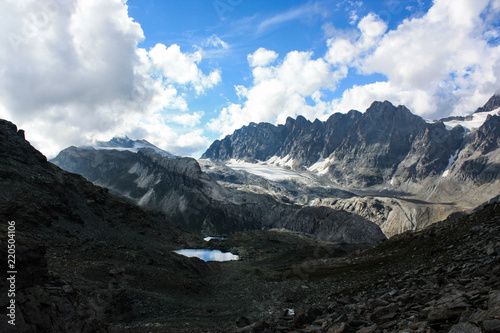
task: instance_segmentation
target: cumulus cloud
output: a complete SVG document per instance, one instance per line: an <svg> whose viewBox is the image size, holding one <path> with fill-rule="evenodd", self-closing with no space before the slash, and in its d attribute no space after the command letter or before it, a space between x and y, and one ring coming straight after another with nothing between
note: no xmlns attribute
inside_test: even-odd
<svg viewBox="0 0 500 333"><path fill-rule="evenodd" d="M343 65L356 66L355 61L359 61L365 53L372 49L380 39L387 29L387 25L377 16L373 14L369 14L359 21L357 26L359 30L359 35L353 40L347 36L335 37L327 40L328 50L325 58L329 62L335 65Z"/></svg>
<svg viewBox="0 0 500 333"><path fill-rule="evenodd" d="M150 50L148 54L155 69L163 74L165 82L170 83L175 83L183 85L189 85L193 86L197 93L203 93L208 88L212 88L221 81L220 71L216 70L207 75L203 74L198 67L198 63L202 60L202 54L199 50L191 54L186 53L182 53L179 46L175 44L168 47L162 44L158 44Z"/></svg>
<svg viewBox="0 0 500 333"><path fill-rule="evenodd" d="M132 138L146 138L149 142L162 148L162 143L168 143L167 150L178 155L181 151L183 156L198 155L202 153L210 143L208 139L204 134L202 129L193 129L186 133L180 132L178 128L174 128L165 124L166 119L158 113L145 119L138 117L134 119L138 121L134 124L131 120L127 127L123 127L125 132ZM109 140L111 136L106 136L101 134L97 139L102 140ZM95 136L92 140L96 140Z"/></svg>
<svg viewBox="0 0 500 333"><path fill-rule="evenodd" d="M241 86L236 87L237 95L243 100L243 104L231 104L222 110L218 118L211 121L208 126L213 130L228 134L235 129L251 122L270 122L277 123L284 122L288 116L295 117L300 114L312 119L324 116L328 111L328 104L321 100L322 90L329 89L334 91L336 83L347 75L345 66L335 70L322 58L313 59L313 53L293 51L287 54L283 61L275 66L269 66L270 62L275 60L277 56L274 52L263 49L259 49L253 54L249 56L249 62L254 67L252 71L254 85L249 88Z"/></svg>
<svg viewBox="0 0 500 333"><path fill-rule="evenodd" d="M248 61L251 67L261 67L266 66L272 63L278 58L278 54L274 51L265 49L266 48L260 48L257 50L252 54L248 55Z"/></svg>
<svg viewBox="0 0 500 333"><path fill-rule="evenodd" d="M201 117L205 116L203 111L200 112L195 112L192 114L182 114L176 115L172 117L172 121L176 123L181 124L185 126L192 127L200 124L201 120Z"/></svg>
<svg viewBox="0 0 500 333"><path fill-rule="evenodd" d="M181 134L175 134L166 124L170 120L163 117L162 111L168 109L187 111L186 91L193 89L198 95L220 83L220 73L217 69L205 75L198 67L202 59L201 52L182 53L178 45L157 45L149 51L137 47L144 37L141 27L128 16L128 9L123 0L56 0L38 1L32 0L18 1L8 0L0 2L0 12L9 14L2 17L0 28L3 32L0 38L0 118L11 120L27 131L28 139L50 157L66 146L82 144L95 138L109 137L118 132L135 133L167 149L187 148L176 152L181 153L190 149ZM199 133L194 133L190 142L196 145L207 140Z"/></svg>
<svg viewBox="0 0 500 333"><path fill-rule="evenodd" d="M364 18L358 25L361 36L357 41L329 39L329 51L326 58L333 63L346 63L364 74L380 73L386 75L389 81L355 87L345 92L341 100L334 101L337 106L347 106L351 100L363 110L371 103L371 100L362 105L358 102L368 96L375 99L391 99L394 103L405 104L418 114L433 118L445 117L451 113L462 114L473 110L484 103L495 91L500 84L494 69L500 58L500 49L498 45L488 43L488 36L499 29L490 26L484 16L486 9L489 17L494 9L499 14L498 7L490 1L484 0L478 1L458 0L453 2L437 0L427 14L419 18L407 19L395 29L383 35L383 25L372 18L363 23L368 17Z"/></svg>

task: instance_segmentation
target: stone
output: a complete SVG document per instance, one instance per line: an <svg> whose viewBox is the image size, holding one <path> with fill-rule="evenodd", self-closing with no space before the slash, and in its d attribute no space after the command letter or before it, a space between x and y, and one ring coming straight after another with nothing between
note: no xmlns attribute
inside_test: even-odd
<svg viewBox="0 0 500 333"><path fill-rule="evenodd" d="M500 315L500 291L496 290L491 292L488 297L488 313L491 317L495 317L494 316L498 318Z"/></svg>
<svg viewBox="0 0 500 333"><path fill-rule="evenodd" d="M399 305L397 304L390 304L388 305L383 307L379 307L374 310L370 316L370 319L375 322L385 316L396 313L399 309Z"/></svg>
<svg viewBox="0 0 500 333"><path fill-rule="evenodd" d="M462 293L458 292L454 292L446 295L436 301L434 305L429 308L428 317L429 321L441 321L454 320L460 317L462 313L466 310L469 305L466 300Z"/></svg>
<svg viewBox="0 0 500 333"><path fill-rule="evenodd" d="M62 287L64 292L67 293L74 293L74 291L72 287L70 286L72 285L65 285Z"/></svg>
<svg viewBox="0 0 500 333"><path fill-rule="evenodd" d="M462 323L460 323L452 326L448 333L481 333L481 329L478 327L470 323L466 322Z"/></svg>
<svg viewBox="0 0 500 333"><path fill-rule="evenodd" d="M236 323L237 327L241 328L242 327L249 326L251 323L249 319L243 316L236 321Z"/></svg>
<svg viewBox="0 0 500 333"><path fill-rule="evenodd" d="M387 301L380 299L376 298L372 298L367 302L367 306L373 309L379 307L387 306L389 304Z"/></svg>
<svg viewBox="0 0 500 333"><path fill-rule="evenodd" d="M358 329L356 333L372 333L376 332L377 328L377 324L373 324L373 325L365 327Z"/></svg>
<svg viewBox="0 0 500 333"><path fill-rule="evenodd" d="M489 320L485 320L482 322L482 326L483 328L485 333L500 333L500 319L487 319Z"/></svg>
<svg viewBox="0 0 500 333"><path fill-rule="evenodd" d="M487 255L492 256L497 255L498 253L498 251L495 245L496 244L490 244L486 247L485 251Z"/></svg>
<svg viewBox="0 0 500 333"><path fill-rule="evenodd" d="M357 331L351 326L347 323L344 322L336 324L327 331L329 333L353 333Z"/></svg>

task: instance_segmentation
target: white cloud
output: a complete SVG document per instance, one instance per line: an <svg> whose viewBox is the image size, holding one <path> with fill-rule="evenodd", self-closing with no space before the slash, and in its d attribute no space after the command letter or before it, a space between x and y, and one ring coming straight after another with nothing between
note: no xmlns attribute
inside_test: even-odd
<svg viewBox="0 0 500 333"><path fill-rule="evenodd" d="M177 45L166 46L159 44L149 52L138 47L138 43L144 39L142 28L130 17L124 0L53 0L41 1L31 0L17 1L8 0L0 2L0 13L7 13L0 21L0 85L0 117L14 122L26 131L28 139L51 158L61 149L71 145L81 145L95 137L110 137L117 133L142 133L144 138L160 144L162 148L181 154L200 148L187 146L182 134L173 134L162 117L162 110L169 109L187 111L186 93L192 88L198 95L219 83L221 79L218 69L204 75L198 66L202 60L201 53L183 53ZM190 142L195 145L203 142L202 135L195 134Z"/></svg>
<svg viewBox="0 0 500 333"><path fill-rule="evenodd" d="M218 84L221 80L220 71L215 70L206 76L198 67L198 63L202 60L202 52L198 51L191 54L182 53L179 46L175 44L168 47L162 44L158 44L150 50L148 54L155 69L163 74L164 78L167 83L172 83L184 85L192 85L195 89L197 93L203 93L207 88L211 88Z"/></svg>
<svg viewBox="0 0 500 333"><path fill-rule="evenodd" d="M328 51L326 56L326 60L335 65L344 65L357 66L354 62L359 60L363 55L374 47L383 35L387 29L387 25L377 16L373 14L369 14L358 22L359 35L354 38L343 35L339 38L335 37L330 39L327 41Z"/></svg>
<svg viewBox="0 0 500 333"><path fill-rule="evenodd" d="M322 58L312 59L312 52L303 52L293 51L287 54L283 62L275 66L268 66L270 57L256 58L255 54L272 54L263 49L249 56L250 64L254 65L263 64L267 65L254 67L252 71L253 77L253 85L249 88L241 86L236 87L237 95L243 100L243 104L231 104L222 110L218 118L211 121L209 125L212 130L227 134L238 128L251 122L263 122L282 123L289 116L303 115L311 119L322 117L329 112L329 104L321 100L321 90L328 89L334 90L336 84L347 74L345 66L334 71L328 63ZM260 62L255 59L266 59Z"/></svg>
<svg viewBox="0 0 500 333"><path fill-rule="evenodd" d="M268 31L280 26L290 21L299 19L303 19L312 15L321 13L321 10L317 7L317 3L308 2L304 5L277 14L264 20L258 24L255 30L257 34L261 34Z"/></svg>
<svg viewBox="0 0 500 333"><path fill-rule="evenodd" d="M216 35L214 34L208 38L203 44L203 46L205 46L217 48L227 49L230 47L229 44L222 40Z"/></svg>
<svg viewBox="0 0 500 333"><path fill-rule="evenodd" d="M180 135L177 141L177 143L180 149L184 150L188 149L191 150L191 153L199 153L203 152L199 150L200 147L205 148L210 144L209 140L203 136L203 129L198 129L186 134ZM195 147L198 150L194 150Z"/></svg>
<svg viewBox="0 0 500 333"><path fill-rule="evenodd" d="M337 112L346 112L353 109L355 110L364 111L376 100L381 101L388 100L398 105L412 105L414 108L424 110L428 109L432 106L433 100L427 94L425 91L412 89L410 90L405 90L393 85L391 82L378 82L361 86L355 86L343 92L342 97L333 101L331 108ZM422 116L428 116L425 112Z"/></svg>
<svg viewBox="0 0 500 333"><path fill-rule="evenodd" d="M135 139L145 139L158 147L162 147L175 154L183 156L200 155L210 143L208 139L204 135L202 129L193 129L186 133L182 134L178 128L173 128L164 124L166 121L165 117L158 114L156 114L146 119L137 117L135 123L131 122L125 127L125 131L130 138ZM105 135L101 133L98 137L93 137L92 139L108 140L116 133Z"/></svg>
<svg viewBox="0 0 500 333"><path fill-rule="evenodd" d="M380 23L372 19L365 21L366 17L358 24L361 36L358 40L330 39L327 59L333 63L346 64L366 74L379 73L386 75L389 82L355 87L345 92L342 101L338 100L333 103L340 106L357 105L362 110L369 106L370 100L360 106L359 102L367 97L380 100L388 99L397 104L405 104L416 113L428 117L437 118L449 115L453 111L456 115L472 111L487 100L498 88L500 84L494 69L500 58L500 47L486 42L492 30L482 15L488 6L488 0L475 1L461 0L453 1L437 0L427 14L419 18L408 19L404 21L394 30L382 35L384 28ZM493 6L488 9L489 14L493 10Z"/></svg>
<svg viewBox="0 0 500 333"><path fill-rule="evenodd" d="M259 67L266 66L272 63L278 58L278 54L274 51L265 49L265 48L260 47L262 48L257 49L253 54L248 55L247 59L251 67Z"/></svg>
<svg viewBox="0 0 500 333"><path fill-rule="evenodd" d="M201 111L199 112L195 112L192 114L179 114L172 117L172 121L179 124L189 127L192 127L200 124L201 120L201 117L203 117L205 112Z"/></svg>

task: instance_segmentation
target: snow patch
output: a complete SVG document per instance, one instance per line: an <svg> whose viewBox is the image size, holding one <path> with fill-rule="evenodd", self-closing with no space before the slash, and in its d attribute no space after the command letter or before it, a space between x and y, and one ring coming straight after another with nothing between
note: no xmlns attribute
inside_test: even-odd
<svg viewBox="0 0 500 333"><path fill-rule="evenodd" d="M283 157L274 156L270 158L265 162L268 164L270 164L278 166L283 166L291 168L293 168L294 160L290 155L285 155L287 156Z"/></svg>
<svg viewBox="0 0 500 333"><path fill-rule="evenodd" d="M244 171L259 176L272 181L277 181L295 178L312 178L311 176L304 174L300 172L296 172L277 165L273 163L280 158L276 157L273 157L265 162L249 163L244 161L232 159L225 164L233 170Z"/></svg>
<svg viewBox="0 0 500 333"><path fill-rule="evenodd" d="M470 131L472 131L482 126L486 120L489 115L500 115L500 108L492 111L475 113L469 116L464 120L453 120L445 122L444 123L447 129L450 130L454 127L458 125Z"/></svg>
<svg viewBox="0 0 500 333"><path fill-rule="evenodd" d="M449 172L457 157L459 152L459 150L455 150L457 151L451 156L450 156L447 167L446 166L445 170L442 175L443 178L447 177L449 174Z"/></svg>
<svg viewBox="0 0 500 333"><path fill-rule="evenodd" d="M320 156L318 160L318 161L308 168L309 171L314 172L315 172L320 175L324 175L324 174L328 173L328 168L331 164L331 159L324 159L323 156Z"/></svg>

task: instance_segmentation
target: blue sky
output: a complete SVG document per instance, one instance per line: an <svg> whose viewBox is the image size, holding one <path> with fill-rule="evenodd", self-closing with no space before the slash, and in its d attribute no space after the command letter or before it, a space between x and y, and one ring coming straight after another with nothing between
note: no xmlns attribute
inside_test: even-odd
<svg viewBox="0 0 500 333"><path fill-rule="evenodd" d="M190 100L190 105L195 109L220 109L226 105L228 100L234 102L237 98L234 85L248 85L252 79L251 69L248 65L247 56L262 47L277 52L282 60L287 53L295 50L314 53L313 58L323 57L327 50L328 29L348 30L353 28L362 16L372 12L377 12L385 17L389 25L394 27L407 17L422 15L429 6L429 2L407 1L405 9L400 1L372 2L365 4L360 1L319 1L315 2L297 1L251 1L247 0L217 1L145 1L133 0L128 2L130 16L140 23L146 37L138 46L150 49L158 43L179 45L182 52L194 52L205 45L212 36L216 36L227 43L229 49L205 50L204 59L198 66L206 72L217 68L221 70L223 79L221 83L209 93ZM358 75L354 72L343 80L335 92L324 92L338 97L344 89L350 88L354 84L365 84L385 79L380 74L368 75Z"/></svg>
<svg viewBox="0 0 500 333"><path fill-rule="evenodd" d="M115 134L125 134L134 139L146 139L160 147L180 155L199 157L211 142L250 122L283 123L286 118L301 114L312 121L316 118L326 120L333 112L346 112L353 108L363 112L375 100L386 100L407 106L415 113L429 119L471 113L500 88L500 0L382 0L378 1L332 0L290 1L267 0L43 0L6 1L0 3L0 28L4 32L0 48L0 117L14 122L26 130L28 139L50 158L69 145L85 145L97 140L108 140Z"/></svg>
<svg viewBox="0 0 500 333"><path fill-rule="evenodd" d="M328 0L324 1L264 1L260 0L176 1L128 0L129 15L140 23L146 37L138 46L149 49L160 43L167 45L175 43L180 46L182 52L195 52L203 47L203 61L198 65L205 73L217 69L221 70L222 82L202 95L188 96L189 108L195 112L203 111L202 122L207 123L221 110L232 102L238 102L235 86L239 85L248 86L252 84L252 69L248 63L248 55L261 48L275 51L279 55L276 61L281 61L290 51L312 52L312 59L323 57L328 49L326 41L338 31L346 33L354 29L361 18L373 12L385 19L389 29L395 28L406 18L423 16L430 6L432 1L419 1L415 0L403 1L373 1L369 2ZM349 75L339 82L336 90L322 89L325 98L340 98L343 91L355 85L362 85L386 80L384 75L377 73L367 75L352 71ZM207 40L215 36L227 44L227 48L208 49ZM217 139L221 134L206 127L207 135L212 139Z"/></svg>

